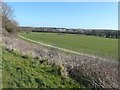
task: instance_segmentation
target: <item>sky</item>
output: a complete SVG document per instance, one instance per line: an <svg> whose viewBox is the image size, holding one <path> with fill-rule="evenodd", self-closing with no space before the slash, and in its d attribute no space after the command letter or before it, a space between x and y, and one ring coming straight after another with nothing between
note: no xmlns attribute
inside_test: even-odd
<svg viewBox="0 0 120 90"><path fill-rule="evenodd" d="M9 5L13 8L14 8L15 18L19 23L20 26L26 26L43 27L51 27L68 28L75 28L92 29L118 29L118 3L116 2L8 2Z"/></svg>

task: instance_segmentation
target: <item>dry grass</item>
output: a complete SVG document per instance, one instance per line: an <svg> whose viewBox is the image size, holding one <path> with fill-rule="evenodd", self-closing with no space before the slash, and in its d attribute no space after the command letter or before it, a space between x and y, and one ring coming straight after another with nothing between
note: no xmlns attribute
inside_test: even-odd
<svg viewBox="0 0 120 90"><path fill-rule="evenodd" d="M30 43L20 39L15 38L11 38L5 37L4 38L3 42L4 40L5 47L11 50L16 50L21 52L25 54L30 54L34 56L35 57L46 59L50 62L48 63L54 63L60 66L63 73L63 75L69 75L74 78L79 82L88 87L93 88L99 87L100 88L118 88L118 65L117 61L103 60L101 59L84 56L72 55L68 53L69 54L59 52L58 50L54 49L49 49L36 44Z"/></svg>

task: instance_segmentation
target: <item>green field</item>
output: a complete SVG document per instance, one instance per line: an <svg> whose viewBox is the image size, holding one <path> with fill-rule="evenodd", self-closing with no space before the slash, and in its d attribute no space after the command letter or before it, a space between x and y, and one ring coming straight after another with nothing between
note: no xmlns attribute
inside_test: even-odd
<svg viewBox="0 0 120 90"><path fill-rule="evenodd" d="M40 33L33 32L29 33L21 33L20 35L33 40L44 43L52 45L63 48L79 52L86 53L92 55L96 55L100 57L109 58L117 58L118 50L118 40L116 39L104 38L92 36L81 35L69 34L59 35L56 33Z"/></svg>
<svg viewBox="0 0 120 90"><path fill-rule="evenodd" d="M43 60L38 60L37 58L33 58L29 56L24 56L16 52L6 51L8 50L3 49L2 65L3 67L2 77L3 81L3 88L84 88L83 85L81 85L78 83L73 79L69 77L64 77L61 73L61 68L57 66L54 64L47 64L47 61ZM87 89L83 89L81 90L85 90Z"/></svg>

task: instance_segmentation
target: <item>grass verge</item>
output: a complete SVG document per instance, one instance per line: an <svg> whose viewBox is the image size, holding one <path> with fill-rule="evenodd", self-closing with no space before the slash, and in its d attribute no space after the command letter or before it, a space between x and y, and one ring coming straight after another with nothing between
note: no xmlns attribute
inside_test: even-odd
<svg viewBox="0 0 120 90"><path fill-rule="evenodd" d="M3 66L2 70L3 68L2 76L3 74L3 88L83 88L85 90L84 86L81 85L74 80L69 77L65 77L60 74L60 68L55 65L54 64L50 65L46 63L46 60L40 60L36 58L33 58L29 56L24 57L20 54L16 52L12 51L8 51L5 49L3 49L3 56L2 58Z"/></svg>

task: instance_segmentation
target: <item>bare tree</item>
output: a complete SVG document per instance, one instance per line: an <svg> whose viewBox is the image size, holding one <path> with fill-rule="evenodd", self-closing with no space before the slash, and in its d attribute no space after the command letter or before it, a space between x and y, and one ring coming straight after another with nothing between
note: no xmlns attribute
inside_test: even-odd
<svg viewBox="0 0 120 90"><path fill-rule="evenodd" d="M18 23L17 23L15 19L14 21L14 12L13 8L9 6L6 2L2 2L2 11L1 9L2 17L2 28L4 28L9 32L13 32L17 31L18 27Z"/></svg>
<svg viewBox="0 0 120 90"><path fill-rule="evenodd" d="M3 16L8 18L9 19L13 19L14 17L14 12L13 8L9 6L6 2L2 2L2 14Z"/></svg>

